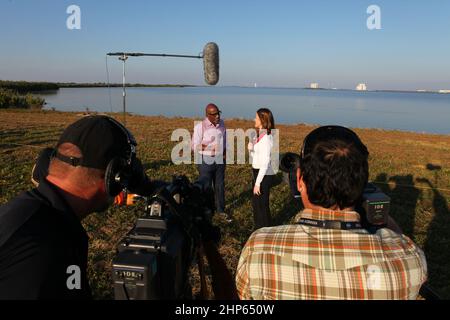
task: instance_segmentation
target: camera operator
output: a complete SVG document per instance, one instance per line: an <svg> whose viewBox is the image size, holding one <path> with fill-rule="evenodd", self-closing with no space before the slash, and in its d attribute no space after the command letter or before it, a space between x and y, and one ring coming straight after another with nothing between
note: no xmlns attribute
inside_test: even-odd
<svg viewBox="0 0 450 320"><path fill-rule="evenodd" d="M40 171L46 172L45 168L38 168L36 175L39 184L37 188L21 194L4 205L0 207L0 299L91 299L91 293L87 277L88 236L81 223L82 219L94 212L102 212L109 207L120 188L110 183L115 178L127 177L129 186L137 185L145 178L139 160L135 158L135 140L129 131L114 119L106 116L87 116L70 125L63 133L51 157L46 178L40 177ZM46 150L41 156L45 161Z"/></svg>
<svg viewBox="0 0 450 320"><path fill-rule="evenodd" d="M335 126L325 126L312 131L304 140L300 155L297 172L297 184L305 209L295 216L294 224L260 229L253 233L245 245L239 261L236 278L236 286L241 299L416 299L420 288L427 278L426 262L423 252L409 238L386 227L380 228L372 233L362 227L360 214L354 210L361 198L368 179L368 150L355 133L347 128Z"/></svg>

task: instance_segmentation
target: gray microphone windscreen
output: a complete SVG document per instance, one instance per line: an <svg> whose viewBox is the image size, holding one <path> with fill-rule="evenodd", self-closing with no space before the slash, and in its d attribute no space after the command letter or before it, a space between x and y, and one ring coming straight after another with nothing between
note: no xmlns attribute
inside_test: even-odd
<svg viewBox="0 0 450 320"><path fill-rule="evenodd" d="M210 42L205 45L203 52L203 57L204 69L205 79L206 83L210 85L214 85L218 83L219 79L219 49L216 43Z"/></svg>

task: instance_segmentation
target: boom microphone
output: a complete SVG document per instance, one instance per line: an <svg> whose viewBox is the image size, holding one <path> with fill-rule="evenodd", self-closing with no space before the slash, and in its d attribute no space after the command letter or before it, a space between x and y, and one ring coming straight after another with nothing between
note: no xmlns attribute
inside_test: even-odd
<svg viewBox="0 0 450 320"><path fill-rule="evenodd" d="M205 82L210 85L216 85L219 80L219 49L216 43L210 42L205 45L203 52L204 72L205 78Z"/></svg>

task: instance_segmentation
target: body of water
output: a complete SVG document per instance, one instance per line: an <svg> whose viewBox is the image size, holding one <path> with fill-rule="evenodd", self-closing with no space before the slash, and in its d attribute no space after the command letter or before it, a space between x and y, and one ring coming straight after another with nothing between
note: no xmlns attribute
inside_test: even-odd
<svg viewBox="0 0 450 320"><path fill-rule="evenodd" d="M290 124L303 123L324 125L333 124L359 128L379 128L431 133L450 134L450 94L383 92L362 92L339 90L321 90L265 88L219 87L190 87L188 88L127 88L127 111L135 114L192 117L203 117L206 104L213 102L223 111L223 118L240 118L253 119L258 108L267 107L273 111L276 123ZM85 111L87 107L90 111L106 112L122 112L122 88L62 88L56 93L42 95L49 104L45 107L63 111Z"/></svg>

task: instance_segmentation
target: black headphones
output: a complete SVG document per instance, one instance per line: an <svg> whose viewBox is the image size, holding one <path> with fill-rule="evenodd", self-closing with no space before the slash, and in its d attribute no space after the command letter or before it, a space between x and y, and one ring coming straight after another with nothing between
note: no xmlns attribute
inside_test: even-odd
<svg viewBox="0 0 450 320"><path fill-rule="evenodd" d="M356 145L358 149L368 154L367 149L355 132L345 127L333 125L328 125L317 128L312 131L304 138L300 152L300 154L290 152L283 154L280 160L280 169L284 172L288 174L288 179L291 191L295 198L299 198L300 194L297 189L296 169L301 168L301 165L309 156L317 141L326 137L334 137L343 139L347 141L351 141Z"/></svg>
<svg viewBox="0 0 450 320"><path fill-rule="evenodd" d="M110 197L116 197L123 189L128 188L130 182L135 181L143 175L143 169L136 157L136 149L137 143L132 133L119 122L111 117L102 115L101 117L103 117L111 123L123 133L126 139L127 143L126 151L124 156L116 156L111 160L109 162L105 170L105 190ZM50 158L55 158L72 166L76 166L80 165L81 159L79 158L66 156L59 153L55 148Z"/></svg>
<svg viewBox="0 0 450 320"><path fill-rule="evenodd" d="M283 154L280 160L280 169L285 172L288 173L300 167L302 162L310 155L314 146L315 142L326 137L334 137L353 142L359 150L368 155L369 153L366 146L362 142L355 132L345 127L333 125L328 125L317 128L312 131L304 138L300 152L300 154L290 152Z"/></svg>
<svg viewBox="0 0 450 320"><path fill-rule="evenodd" d="M355 132L346 127L333 125L326 125L315 129L308 134L305 138L303 142L299 158L298 159L298 165L308 157L312 150L315 143L319 140L325 137L330 137L330 136L342 139L347 141L351 141L355 144L358 149L367 154L368 154L367 148L362 142Z"/></svg>
<svg viewBox="0 0 450 320"><path fill-rule="evenodd" d="M367 150L357 135L351 130L345 127L332 125L328 125L326 126L322 126L313 130L304 138L300 152L300 154L289 152L282 155L280 162L280 166L281 170L288 173L300 167L301 163L311 152L316 141L324 137L332 136L341 138L352 141L362 150Z"/></svg>
<svg viewBox="0 0 450 320"><path fill-rule="evenodd" d="M105 171L105 187L107 194L111 197L115 197L124 189L128 187L136 174L142 174L137 167L138 165L136 157L136 148L137 144L135 139L131 132L115 119L106 116L104 117L117 126L124 134L127 140L128 148L125 157L117 156L112 159L108 164Z"/></svg>

